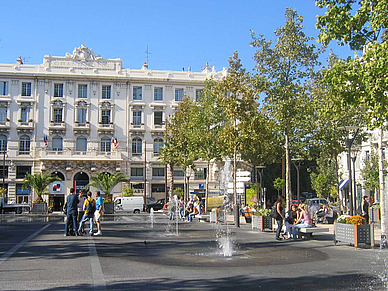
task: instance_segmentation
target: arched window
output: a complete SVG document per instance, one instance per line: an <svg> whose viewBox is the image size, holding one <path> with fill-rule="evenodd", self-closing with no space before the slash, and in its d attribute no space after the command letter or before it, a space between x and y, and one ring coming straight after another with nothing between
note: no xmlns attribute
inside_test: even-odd
<svg viewBox="0 0 388 291"><path fill-rule="evenodd" d="M111 152L111 138L107 137L103 137L101 140L101 152Z"/></svg>
<svg viewBox="0 0 388 291"><path fill-rule="evenodd" d="M142 140L139 138L134 138L132 141L132 154L141 154L142 152Z"/></svg>
<svg viewBox="0 0 388 291"><path fill-rule="evenodd" d="M30 137L28 136L21 136L19 142L19 154L29 154L30 152Z"/></svg>
<svg viewBox="0 0 388 291"><path fill-rule="evenodd" d="M154 138L154 148L153 150L154 154L159 154L160 150L161 146L162 148L164 143L163 141L164 140L160 138L156 138L155 140Z"/></svg>
<svg viewBox="0 0 388 291"><path fill-rule="evenodd" d="M80 137L78 137L76 141L76 151L87 151L87 138L82 136Z"/></svg>
<svg viewBox="0 0 388 291"><path fill-rule="evenodd" d="M63 138L59 136L55 136L54 138L53 136L52 143L52 150L55 151L62 151L63 149Z"/></svg>
<svg viewBox="0 0 388 291"><path fill-rule="evenodd" d="M0 135L0 151L2 152L7 151L7 137L4 135Z"/></svg>

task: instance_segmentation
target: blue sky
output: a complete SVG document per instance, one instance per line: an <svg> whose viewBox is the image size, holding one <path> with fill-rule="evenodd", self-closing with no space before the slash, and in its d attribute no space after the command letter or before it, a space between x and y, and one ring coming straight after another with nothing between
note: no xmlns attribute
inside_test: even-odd
<svg viewBox="0 0 388 291"><path fill-rule="evenodd" d="M164 1L119 0L103 1L98 0L92 1L43 1L37 0L5 1L1 4L0 55L0 63L15 63L18 56L25 58L27 64L41 64L44 55L63 56L82 44L86 45L104 58L122 58L124 68L140 68L146 59L147 45L150 51L148 68L158 70L186 70L190 66L193 71L201 71L207 62L218 70L228 66L228 58L237 49L244 65L249 71L254 67L253 55L255 50L249 46L251 39L249 32L251 28L258 34L262 34L268 39L274 39L274 29L284 25L286 7L291 7L304 17L305 34L317 38L318 32L315 28L316 15L325 13L317 8L313 0L249 0L232 1L228 0ZM353 52L345 47L338 47L334 41L330 48L342 57L353 56Z"/></svg>

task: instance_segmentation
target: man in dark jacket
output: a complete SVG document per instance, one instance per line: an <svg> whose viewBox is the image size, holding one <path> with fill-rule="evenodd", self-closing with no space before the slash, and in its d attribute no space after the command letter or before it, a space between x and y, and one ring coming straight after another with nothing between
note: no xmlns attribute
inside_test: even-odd
<svg viewBox="0 0 388 291"><path fill-rule="evenodd" d="M65 236L69 235L68 229L68 225L71 220L72 222L72 227L76 236L78 235L77 228L77 206L79 202L79 199L75 192L74 188L70 188L70 195L67 196L67 218L65 226Z"/></svg>

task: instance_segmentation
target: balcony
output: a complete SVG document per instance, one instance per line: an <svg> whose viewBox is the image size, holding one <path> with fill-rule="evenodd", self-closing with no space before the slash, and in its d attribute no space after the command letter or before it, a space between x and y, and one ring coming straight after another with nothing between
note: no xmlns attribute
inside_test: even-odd
<svg viewBox="0 0 388 291"><path fill-rule="evenodd" d="M75 122L73 125L73 130L74 134L89 134L90 130L90 123L88 122L83 123Z"/></svg>
<svg viewBox="0 0 388 291"><path fill-rule="evenodd" d="M9 120L5 121L0 121L0 132L8 132L10 129L11 124Z"/></svg>
<svg viewBox="0 0 388 291"><path fill-rule="evenodd" d="M60 122L58 122L50 121L49 126L49 130L50 134L64 134L66 130L66 126L64 121Z"/></svg>
<svg viewBox="0 0 388 291"><path fill-rule="evenodd" d="M145 127L144 123L138 124L131 123L130 126L130 131L133 132L145 132Z"/></svg>
<svg viewBox="0 0 388 291"><path fill-rule="evenodd" d="M163 124L154 124L151 129L151 133L164 133L165 131L165 125ZM163 134L160 135L163 136Z"/></svg>
<svg viewBox="0 0 388 291"><path fill-rule="evenodd" d="M114 132L114 125L112 122L108 124L99 123L98 126L98 132L102 134L108 133L113 134Z"/></svg>
<svg viewBox="0 0 388 291"><path fill-rule="evenodd" d="M19 133L23 133L32 134L34 127L34 121L30 119L29 121L24 121L18 120L17 126L17 130Z"/></svg>
<svg viewBox="0 0 388 291"><path fill-rule="evenodd" d="M94 160L102 160L109 159L109 161L115 160L119 161L123 161L123 151L116 151L108 152L100 151L93 149L85 151L79 151L71 149L65 149L61 151L41 148L38 152L39 159L48 160Z"/></svg>

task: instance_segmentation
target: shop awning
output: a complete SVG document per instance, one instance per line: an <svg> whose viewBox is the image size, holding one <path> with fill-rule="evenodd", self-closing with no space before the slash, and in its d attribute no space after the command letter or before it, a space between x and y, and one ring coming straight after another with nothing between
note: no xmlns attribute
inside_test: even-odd
<svg viewBox="0 0 388 291"><path fill-rule="evenodd" d="M342 190L348 185L349 181L348 179L344 179L346 180L342 180L340 183L340 188L339 186L340 192Z"/></svg>

